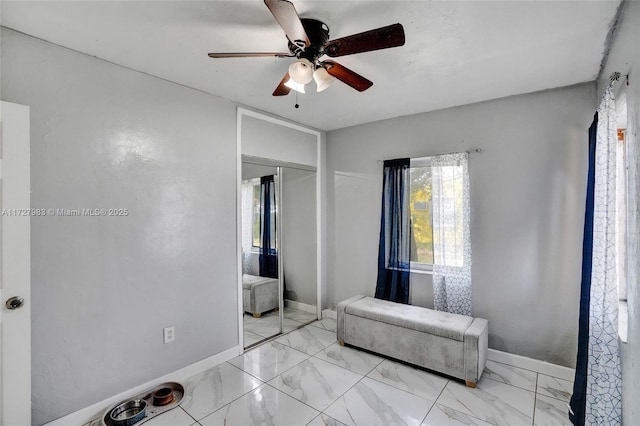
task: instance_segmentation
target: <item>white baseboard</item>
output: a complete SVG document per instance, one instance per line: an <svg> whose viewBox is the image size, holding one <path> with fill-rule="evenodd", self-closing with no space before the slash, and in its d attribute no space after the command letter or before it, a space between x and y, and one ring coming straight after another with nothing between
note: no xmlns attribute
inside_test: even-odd
<svg viewBox="0 0 640 426"><path fill-rule="evenodd" d="M318 313L317 312L317 308L315 305L311 305L296 301L288 300L289 299L285 300L285 306L289 307L314 314Z"/></svg>
<svg viewBox="0 0 640 426"><path fill-rule="evenodd" d="M488 349L488 359L494 361L520 368L533 371L565 380L574 381L575 369L554 364L522 356L500 351L493 349ZM336 310L328 309L322 310L322 318L328 318L337 319L337 314Z"/></svg>
<svg viewBox="0 0 640 426"><path fill-rule="evenodd" d="M558 365L522 356L504 352L493 349L488 349L488 360L498 362L520 368L533 371L561 379L572 381L574 380L575 370L571 368Z"/></svg>
<svg viewBox="0 0 640 426"><path fill-rule="evenodd" d="M107 409L125 399L132 396L145 391L165 382L180 382L229 360L243 353L243 348L238 345L222 352L173 372L121 393L108 398L104 400L55 420L46 424L46 426L56 426L83 425L91 421L104 415Z"/></svg>
<svg viewBox="0 0 640 426"><path fill-rule="evenodd" d="M330 309L326 309L322 311L322 319L327 318L329 318L337 320L337 311Z"/></svg>

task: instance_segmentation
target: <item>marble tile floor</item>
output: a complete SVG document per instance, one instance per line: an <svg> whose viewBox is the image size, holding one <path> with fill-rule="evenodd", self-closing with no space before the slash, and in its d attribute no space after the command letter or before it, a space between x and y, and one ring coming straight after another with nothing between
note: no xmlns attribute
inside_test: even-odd
<svg viewBox="0 0 640 426"><path fill-rule="evenodd" d="M481 425L538 426L570 425L567 415L567 405L572 386L571 382L489 360L476 389L466 387L463 383L356 349L339 346L335 340L335 320L323 319L251 349L239 356L184 381L185 398L179 407L146 422L144 426L190 426L239 425L312 426L335 425L381 426L398 425L431 426Z"/></svg>
<svg viewBox="0 0 640 426"><path fill-rule="evenodd" d="M243 317L244 325L244 343L245 347L249 347L257 343L274 336L279 333L279 311L271 311L264 314L259 318L254 318L252 315L245 313ZM286 307L284 311L284 334L301 327L316 319L314 314L293 308Z"/></svg>

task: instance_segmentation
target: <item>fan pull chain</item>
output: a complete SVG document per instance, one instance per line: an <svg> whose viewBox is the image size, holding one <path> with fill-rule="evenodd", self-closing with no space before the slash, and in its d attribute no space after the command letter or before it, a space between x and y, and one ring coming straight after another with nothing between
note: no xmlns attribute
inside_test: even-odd
<svg viewBox="0 0 640 426"><path fill-rule="evenodd" d="M296 96L296 102L294 106L297 110L299 108L298 99L298 92L297 90L295 94Z"/></svg>

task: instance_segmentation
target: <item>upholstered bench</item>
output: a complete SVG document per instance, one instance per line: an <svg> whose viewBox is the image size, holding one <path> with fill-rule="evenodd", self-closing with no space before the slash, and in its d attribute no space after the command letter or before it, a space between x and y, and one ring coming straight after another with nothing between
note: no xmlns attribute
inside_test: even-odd
<svg viewBox="0 0 640 426"><path fill-rule="evenodd" d="M488 320L437 311L416 306L407 305L361 296L356 296L337 304L337 339L341 345L348 344L464 380L468 386L474 387L480 378L486 363L488 346Z"/></svg>
<svg viewBox="0 0 640 426"><path fill-rule="evenodd" d="M243 308L245 312L251 313L254 317L259 318L264 312L275 309L279 307L278 288L278 280L273 278L257 276L247 274L243 274Z"/></svg>

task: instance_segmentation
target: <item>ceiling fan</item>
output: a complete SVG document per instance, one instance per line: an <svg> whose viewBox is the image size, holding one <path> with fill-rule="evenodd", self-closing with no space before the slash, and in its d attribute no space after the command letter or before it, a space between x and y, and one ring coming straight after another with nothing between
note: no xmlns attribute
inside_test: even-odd
<svg viewBox="0 0 640 426"><path fill-rule="evenodd" d="M337 57L377 50L401 46L406 42L402 24L395 24L329 41L329 27L318 19L300 18L293 4L287 0L264 0L264 2L286 34L289 52L241 53L208 53L210 58L231 58L258 57L297 58L274 91L273 96L287 95L291 89L304 93L304 85L315 79L318 93L324 90L337 79L361 92L374 85L371 81L334 61L327 59L321 60L321 56Z"/></svg>

